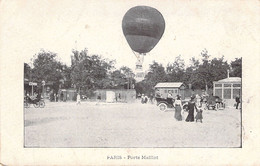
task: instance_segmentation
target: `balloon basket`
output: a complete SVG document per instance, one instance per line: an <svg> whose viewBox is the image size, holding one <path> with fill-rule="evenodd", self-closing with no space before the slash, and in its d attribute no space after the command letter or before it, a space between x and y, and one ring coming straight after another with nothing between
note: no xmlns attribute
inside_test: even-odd
<svg viewBox="0 0 260 166"><path fill-rule="evenodd" d="M142 65L136 65L135 74L135 78L136 82L140 82L144 80L145 76L145 72L143 70Z"/></svg>

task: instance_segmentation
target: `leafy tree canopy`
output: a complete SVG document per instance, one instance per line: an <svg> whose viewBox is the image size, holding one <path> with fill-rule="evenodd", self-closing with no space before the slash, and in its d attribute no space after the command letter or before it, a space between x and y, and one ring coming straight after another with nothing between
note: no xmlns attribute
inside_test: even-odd
<svg viewBox="0 0 260 166"><path fill-rule="evenodd" d="M235 77L242 77L242 58L236 58L235 60L231 62L231 69L230 76Z"/></svg>

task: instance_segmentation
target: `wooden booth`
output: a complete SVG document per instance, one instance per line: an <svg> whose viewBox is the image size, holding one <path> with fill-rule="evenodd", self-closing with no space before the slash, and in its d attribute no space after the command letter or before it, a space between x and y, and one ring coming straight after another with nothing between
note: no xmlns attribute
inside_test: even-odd
<svg viewBox="0 0 260 166"><path fill-rule="evenodd" d="M181 82L161 82L163 83L159 83L153 88L155 88L155 92L161 96L163 98L167 98L168 94L171 93L173 98L174 98L178 95L180 95L182 99L185 99L185 88L186 88L184 84Z"/></svg>

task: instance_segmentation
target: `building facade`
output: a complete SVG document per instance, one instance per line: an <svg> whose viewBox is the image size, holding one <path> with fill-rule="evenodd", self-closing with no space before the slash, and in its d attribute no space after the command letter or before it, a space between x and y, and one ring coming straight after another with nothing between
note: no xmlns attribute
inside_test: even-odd
<svg viewBox="0 0 260 166"><path fill-rule="evenodd" d="M242 82L240 77L229 77L218 81L214 81L213 84L213 94L214 96L218 96L223 99L225 100L226 105L230 106L234 105L236 96L240 96L241 99L242 94L242 90L241 86Z"/></svg>

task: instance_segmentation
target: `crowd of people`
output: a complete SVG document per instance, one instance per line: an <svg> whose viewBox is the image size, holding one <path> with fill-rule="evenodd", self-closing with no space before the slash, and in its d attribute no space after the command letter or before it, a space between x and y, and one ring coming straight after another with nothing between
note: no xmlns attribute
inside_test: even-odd
<svg viewBox="0 0 260 166"><path fill-rule="evenodd" d="M203 116L202 115L203 109L205 109L206 105L200 101L197 101L198 97L197 99L196 96L191 96L191 98L187 105L187 108L188 114L185 120L187 122L194 122L196 119L196 122L199 121L202 123ZM181 99L181 96L177 95L177 96L174 102L175 111L174 114L174 118L178 121L182 121L184 118L184 110ZM194 116L194 112L196 111L196 116Z"/></svg>
<svg viewBox="0 0 260 166"><path fill-rule="evenodd" d="M194 122L194 121L198 122L198 121L202 123L203 116L202 115L203 111L208 109L208 107L209 103L215 101L216 100L215 98L211 100L210 97L212 97L204 93L202 96L198 95L192 95L190 100L188 101L187 108L188 114L185 120L187 122ZM178 121L182 121L184 117L184 109L182 103L181 98L178 94L174 102L175 111L174 114L174 118ZM240 97L238 94L235 99L236 104L235 105L236 109L239 109L240 103ZM169 92L168 97L172 97L170 93ZM194 115L194 114L196 110L196 115Z"/></svg>
<svg viewBox="0 0 260 166"><path fill-rule="evenodd" d="M201 98L199 102L197 97L196 99L196 96L191 96L191 100L188 103L188 115L185 121L188 122L193 122L194 120L199 121L202 123L203 116L202 115L203 110L207 109L206 108L206 104L202 102L201 103ZM198 112L197 113L195 117L194 116L194 111ZM197 99L197 101L195 100Z"/></svg>
<svg viewBox="0 0 260 166"><path fill-rule="evenodd" d="M202 115L203 110L206 109L206 104L208 95L205 93L204 92L201 96L197 94L198 95L192 95L190 100L188 103L187 107L188 111L188 115L185 120L187 122L192 122L196 120L196 122L199 121L202 123L203 116ZM173 101L174 109L175 107L174 118L178 121L182 121L184 118L184 109L182 103L181 96L179 95L176 96L176 98L174 98L172 93L170 91L167 95L168 100L170 97ZM153 104L154 96L152 95L148 96L143 94L138 94L137 97L142 102L140 103L145 104L149 102ZM158 93L156 93L155 96L160 98L162 96ZM196 116L194 116L194 112L196 111Z"/></svg>

